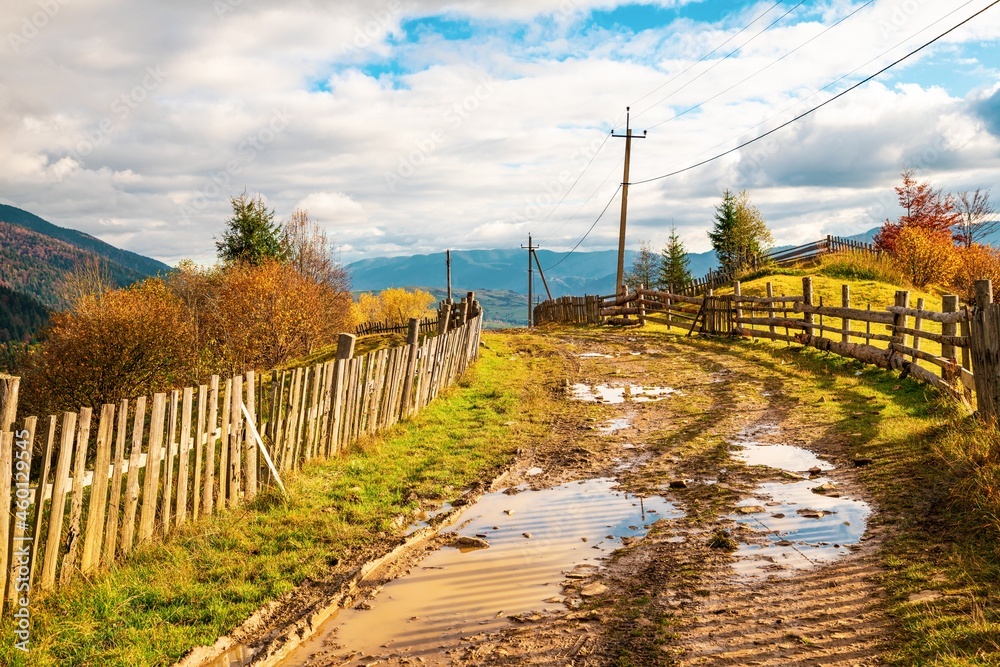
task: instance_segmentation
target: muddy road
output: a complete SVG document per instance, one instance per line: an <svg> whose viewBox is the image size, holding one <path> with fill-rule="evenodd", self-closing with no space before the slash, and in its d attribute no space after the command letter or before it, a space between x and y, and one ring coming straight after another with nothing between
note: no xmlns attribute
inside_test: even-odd
<svg viewBox="0 0 1000 667"><path fill-rule="evenodd" d="M711 342L690 343L675 335L582 330L537 335L519 353L557 356L562 373L538 379L553 395L553 413L532 417L547 423L550 436L523 451L510 472L455 516L455 522L420 549L371 578L350 608L336 614L279 665L873 665L895 632L882 610L876 549L880 541L879 511L859 481L851 434L845 431L841 413L828 410L827 401L853 400L867 409L874 396L823 396L814 378L792 371L792 351L751 355Z"/></svg>

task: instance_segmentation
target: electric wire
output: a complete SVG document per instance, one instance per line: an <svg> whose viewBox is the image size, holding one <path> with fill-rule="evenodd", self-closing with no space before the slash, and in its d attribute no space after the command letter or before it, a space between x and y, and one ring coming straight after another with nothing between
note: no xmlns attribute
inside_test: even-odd
<svg viewBox="0 0 1000 667"><path fill-rule="evenodd" d="M784 0L777 0L773 5L753 19L753 20L723 42L704 55L698 60L680 72L673 76L661 85L634 101L630 106L634 106L643 100L651 96L677 79L718 51L727 44L744 32L779 5ZM617 122L620 122L620 117L616 123L617 129Z"/></svg>
<svg viewBox="0 0 1000 667"><path fill-rule="evenodd" d="M835 28L875 2L875 0L869 0L850 13L799 45L760 69L707 99L684 110L665 120L648 127L649 130L668 123L697 109L714 100L767 70L806 46L831 30Z"/></svg>
<svg viewBox="0 0 1000 667"><path fill-rule="evenodd" d="M609 132L600 146L591 157L581 172L555 205L543 219L536 224L532 231L533 235L543 225L548 221L555 212L563 203L589 169L592 164L613 134Z"/></svg>
<svg viewBox="0 0 1000 667"><path fill-rule="evenodd" d="M618 162L608 173L602 181L587 199L579 206L575 212L547 236L539 240L540 243L546 242L566 226L570 222L575 219L604 186L611 177L621 166L624 161L624 156Z"/></svg>
<svg viewBox="0 0 1000 667"><path fill-rule="evenodd" d="M722 58L700 73L677 88L667 95L645 109L635 114L636 119L642 115L661 104L671 97L696 81L722 63L737 53L758 37L759 37L771 28L805 3L806 0L802 0L769 24L765 28L738 47L728 53Z"/></svg>
<svg viewBox="0 0 1000 667"><path fill-rule="evenodd" d="M589 235L599 222L615 199L618 193L623 188L620 184L600 214L588 230L573 247L573 248L555 263L543 270L548 271L556 267L576 251L576 250Z"/></svg>
<svg viewBox="0 0 1000 667"><path fill-rule="evenodd" d="M816 90L809 95L796 101L782 110L772 115L753 126L744 130L739 134L704 150L694 157L701 156L727 144L731 141L735 140L749 132L754 130L783 115L824 91L834 86L874 62L936 25L970 4L974 1L968 0L965 2L892 46L833 81Z"/></svg>
<svg viewBox="0 0 1000 667"><path fill-rule="evenodd" d="M874 79L898 64L908 59L974 19L996 5L1000 4L1000 0L995 0L988 5L956 25L886 66L849 87L825 101L751 140L744 142L733 148L689 166L658 176L633 182L629 185L638 185L660 180L686 172L714 161L739 150L783 129L822 108Z"/></svg>

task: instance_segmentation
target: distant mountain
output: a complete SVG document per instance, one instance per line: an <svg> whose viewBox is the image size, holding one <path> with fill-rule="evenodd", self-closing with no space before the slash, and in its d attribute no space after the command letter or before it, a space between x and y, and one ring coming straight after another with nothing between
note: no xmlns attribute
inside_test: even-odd
<svg viewBox="0 0 1000 667"><path fill-rule="evenodd" d="M50 308L65 307L61 295L61 286L67 275L77 266L95 257L100 258L113 281L120 286L125 286L152 275L171 270L167 265L153 259L117 248L85 233L56 226L26 211L12 206L0 205L0 285L33 299Z"/></svg>
<svg viewBox="0 0 1000 667"><path fill-rule="evenodd" d="M453 291L505 290L527 295L527 251L512 250L472 250L451 252ZM607 294L613 292L617 267L617 251L562 253L541 250L537 252L552 296L592 294ZM446 287L445 253L403 257L385 257L366 259L351 263L347 268L351 275L353 290L377 291L390 287L419 287L427 289ZM716 262L713 252L689 255L692 274L700 275ZM535 291L544 295L544 286L534 266ZM636 255L635 251L626 251L626 266L630 266Z"/></svg>

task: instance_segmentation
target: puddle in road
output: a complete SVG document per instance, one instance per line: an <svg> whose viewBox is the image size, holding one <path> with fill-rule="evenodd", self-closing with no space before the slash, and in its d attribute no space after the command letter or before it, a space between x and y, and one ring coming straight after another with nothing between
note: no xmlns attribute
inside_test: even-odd
<svg viewBox="0 0 1000 667"><path fill-rule="evenodd" d="M822 470L830 470L835 469L833 465L819 458L813 453L802 448L789 445L760 443L751 441L741 441L734 443L742 448L733 455L749 465L759 465L794 473L803 473L815 468Z"/></svg>
<svg viewBox="0 0 1000 667"><path fill-rule="evenodd" d="M672 394L682 394L677 390L667 387L645 387L633 385L613 386L605 384L601 385L590 385L579 383L571 386L570 388L573 399L587 402L596 402L614 404L630 401L637 402L647 402L661 400Z"/></svg>
<svg viewBox="0 0 1000 667"><path fill-rule="evenodd" d="M814 493L812 489L832 482L826 478L819 478L789 483L764 483L756 489L753 497L741 501L738 506L746 508L749 513L738 513L729 517L759 533L763 539L757 544L741 544L736 553L739 560L735 567L740 573L751 576L765 576L771 574L792 574L796 571L832 561L845 554L850 546L858 543L863 535L871 509L865 501L844 497L835 497Z"/></svg>
<svg viewBox="0 0 1000 667"><path fill-rule="evenodd" d="M452 509L451 503L444 502L440 507L429 510L420 510L414 517L414 521L406 530L405 535L408 536L422 528L428 527L436 517L446 513Z"/></svg>
<svg viewBox="0 0 1000 667"><path fill-rule="evenodd" d="M631 427L631 421L627 418L617 418L609 420L602 426L597 429L599 433L607 435L615 433L619 431L627 429Z"/></svg>
<svg viewBox="0 0 1000 667"><path fill-rule="evenodd" d="M871 507L863 501L839 496L832 481L824 476L787 483L778 482L762 484L755 489L753 496L738 503L738 513L728 517L756 532L758 538L740 545L736 553L738 561L734 567L746 576L790 575L799 570L835 560L859 542L865 531ZM756 424L745 429L731 441L738 448L732 455L750 465L761 465L798 475L833 470L834 466L807 449L791 445L760 442L757 438L777 433L778 427L772 424ZM825 485L828 492L821 494L812 490Z"/></svg>
<svg viewBox="0 0 1000 667"><path fill-rule="evenodd" d="M660 498L639 498L614 490L614 479L596 479L535 491L524 490L510 496L501 492L486 495L462 514L460 536L484 536L490 547L463 552L454 548L444 548L428 555L408 575L387 584L374 600L357 608L341 611L281 664L287 667L307 664L314 655L322 651L322 664L355 665L390 656L434 664L432 660L445 659L441 646L455 646L458 639L482 632L493 632L509 624L508 615L561 608L560 582L575 565L595 564L621 545L621 539L643 536L655 520L681 516L672 504Z"/></svg>
<svg viewBox="0 0 1000 667"><path fill-rule="evenodd" d="M600 358L609 359L613 358L612 355L602 353L592 352L587 353L582 353L577 356L580 358Z"/></svg>

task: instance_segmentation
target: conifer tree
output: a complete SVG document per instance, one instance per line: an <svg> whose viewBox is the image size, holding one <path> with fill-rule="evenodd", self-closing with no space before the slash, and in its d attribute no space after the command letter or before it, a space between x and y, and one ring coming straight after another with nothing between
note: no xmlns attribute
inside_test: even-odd
<svg viewBox="0 0 1000 667"><path fill-rule="evenodd" d="M661 252L661 260L659 280L661 288L673 292L682 290L691 279L688 255L684 243L677 234L676 227L671 223L671 232L667 244Z"/></svg>

